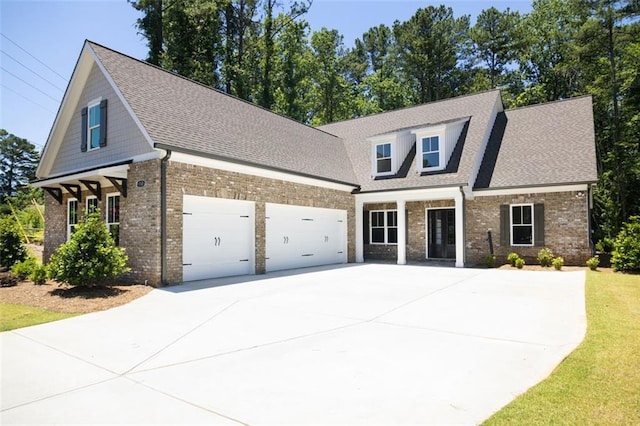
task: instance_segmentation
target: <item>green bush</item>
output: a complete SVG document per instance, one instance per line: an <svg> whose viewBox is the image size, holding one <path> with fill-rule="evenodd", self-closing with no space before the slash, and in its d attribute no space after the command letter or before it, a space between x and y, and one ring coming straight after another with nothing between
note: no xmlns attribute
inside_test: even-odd
<svg viewBox="0 0 640 426"><path fill-rule="evenodd" d="M595 256L591 258L586 261L586 265L591 269L589 270L595 271L599 265L600 261L599 256L595 255L597 256Z"/></svg>
<svg viewBox="0 0 640 426"><path fill-rule="evenodd" d="M99 213L95 212L84 216L82 221L76 226L70 240L60 246L51 257L48 267L49 277L59 282L63 282L75 286L93 286L107 284L130 270L126 265L129 259L122 248L116 247L104 221L100 219Z"/></svg>
<svg viewBox="0 0 640 426"><path fill-rule="evenodd" d="M9 218L0 220L0 266L10 268L16 263L26 259L27 255L27 251L14 221Z"/></svg>
<svg viewBox="0 0 640 426"><path fill-rule="evenodd" d="M493 254L489 254L486 258L486 264L488 268L493 268L495 265L496 260L496 256Z"/></svg>
<svg viewBox="0 0 640 426"><path fill-rule="evenodd" d="M611 253L613 250L614 242L612 239L608 238L603 238L603 239L597 242L595 246L595 248L597 252L606 253Z"/></svg>
<svg viewBox="0 0 640 426"><path fill-rule="evenodd" d="M507 259L507 260L513 268L514 267L516 266L516 262L520 257L517 253L513 252L512 252L508 254Z"/></svg>
<svg viewBox="0 0 640 426"><path fill-rule="evenodd" d="M640 216L631 216L628 222L624 223L622 228L615 240L613 254L611 262L613 269L617 271L640 271Z"/></svg>
<svg viewBox="0 0 640 426"><path fill-rule="evenodd" d="M29 256L28 258L22 261L16 263L11 267L11 271L21 282L27 279L37 265L37 261L35 257Z"/></svg>
<svg viewBox="0 0 640 426"><path fill-rule="evenodd" d="M41 285L45 284L47 277L47 269L44 265L36 264L28 278L36 285Z"/></svg>
<svg viewBox="0 0 640 426"><path fill-rule="evenodd" d="M545 267L549 267L552 266L553 259L554 257L553 253L550 249L545 247L540 250L538 254L537 258L541 266Z"/></svg>
<svg viewBox="0 0 640 426"><path fill-rule="evenodd" d="M525 264L526 263L524 259L520 258L519 258L515 260L515 265L517 269L522 269Z"/></svg>
<svg viewBox="0 0 640 426"><path fill-rule="evenodd" d="M557 270L561 270L563 265L564 265L564 261L562 257L557 257L552 260L553 267Z"/></svg>

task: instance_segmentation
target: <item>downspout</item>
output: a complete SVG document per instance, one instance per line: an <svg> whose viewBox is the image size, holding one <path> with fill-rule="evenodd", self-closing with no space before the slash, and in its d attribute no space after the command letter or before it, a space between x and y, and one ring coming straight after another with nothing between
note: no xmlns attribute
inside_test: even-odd
<svg viewBox="0 0 640 426"><path fill-rule="evenodd" d="M171 156L171 150L166 150L166 155L161 160L161 198L160 203L161 213L160 217L161 221L161 266L161 285L163 286L167 285L167 221L166 184L167 162Z"/></svg>

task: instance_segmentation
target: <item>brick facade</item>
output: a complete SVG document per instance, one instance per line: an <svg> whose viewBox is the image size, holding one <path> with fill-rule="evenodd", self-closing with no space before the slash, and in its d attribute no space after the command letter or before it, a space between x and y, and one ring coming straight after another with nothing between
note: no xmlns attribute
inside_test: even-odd
<svg viewBox="0 0 640 426"><path fill-rule="evenodd" d="M559 192L557 193L538 193L497 196L477 196L472 200L465 200L465 226L466 230L465 241L466 264L484 264L489 251L486 232L491 229L494 249L498 264L506 263L506 256L512 251L518 253L529 264L537 264L537 253L542 247L500 246L500 204L544 203L544 246L550 248L556 256L563 256L566 265L582 265L591 255L588 233L588 200L584 192Z"/></svg>

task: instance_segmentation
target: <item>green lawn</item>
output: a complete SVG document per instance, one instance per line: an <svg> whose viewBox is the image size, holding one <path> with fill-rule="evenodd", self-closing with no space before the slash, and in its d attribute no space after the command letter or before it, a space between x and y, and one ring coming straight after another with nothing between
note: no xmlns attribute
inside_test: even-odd
<svg viewBox="0 0 640 426"><path fill-rule="evenodd" d="M7 331L15 329L44 323L72 317L79 314L58 313L39 308L16 304L0 303L0 331Z"/></svg>
<svg viewBox="0 0 640 426"><path fill-rule="evenodd" d="M586 337L579 347L564 360L547 379L532 388L487 420L484 425L522 424L533 425L640 425L640 275L632 275L588 272L586 283L586 303L588 326Z"/></svg>

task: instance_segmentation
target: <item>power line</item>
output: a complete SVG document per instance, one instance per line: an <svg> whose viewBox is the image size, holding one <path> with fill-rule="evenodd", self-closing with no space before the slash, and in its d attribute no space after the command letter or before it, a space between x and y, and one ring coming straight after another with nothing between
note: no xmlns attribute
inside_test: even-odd
<svg viewBox="0 0 640 426"><path fill-rule="evenodd" d="M65 81L67 81L67 78L66 78L54 70L46 64L37 58L19 45L4 34L0 33L0 35L16 46L45 67L61 78Z"/></svg>
<svg viewBox="0 0 640 426"><path fill-rule="evenodd" d="M3 84L0 84L3 88L9 91L13 92L13 93L29 102L30 102L36 105L50 113L55 115L56 113L51 110L50 109L31 99L27 97L7 86Z"/></svg>
<svg viewBox="0 0 640 426"><path fill-rule="evenodd" d="M48 83L55 88L62 92L64 92L64 90L59 87L55 84L39 74L28 67L1 49L0 50L1 54L2 53L20 65L27 70L41 79Z"/></svg>
<svg viewBox="0 0 640 426"><path fill-rule="evenodd" d="M4 67L0 66L0 69L4 71L8 74L19 80L25 84L26 84L39 92L53 100L55 102L59 104L60 100L54 98L45 92L38 88L34 86L30 83L17 76L4 68Z"/></svg>

